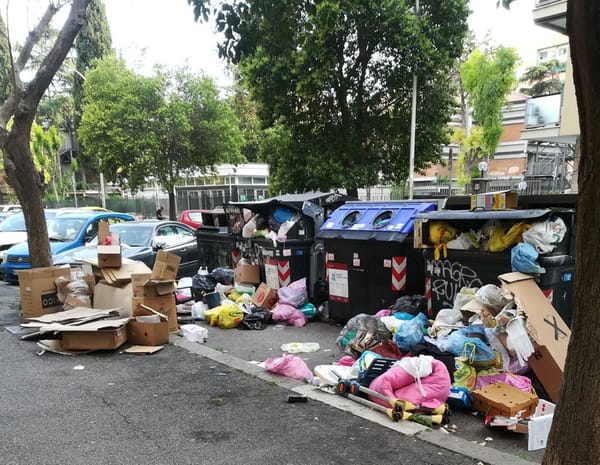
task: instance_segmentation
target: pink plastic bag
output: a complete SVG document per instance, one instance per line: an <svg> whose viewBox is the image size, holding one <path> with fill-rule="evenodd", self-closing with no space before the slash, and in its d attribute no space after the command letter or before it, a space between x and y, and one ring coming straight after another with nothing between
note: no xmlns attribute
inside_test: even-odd
<svg viewBox="0 0 600 465"><path fill-rule="evenodd" d="M308 301L308 297L306 285L306 278L302 278L284 287L277 289L279 303L287 304L299 308Z"/></svg>
<svg viewBox="0 0 600 465"><path fill-rule="evenodd" d="M265 366L267 371L299 380L304 380L309 383L313 381L313 373L303 359L291 354L287 354L276 358L268 358L265 362Z"/></svg>
<svg viewBox="0 0 600 465"><path fill-rule="evenodd" d="M502 382L510 385L524 392L532 393L532 386L531 381L528 377L509 373L494 373L496 374L478 375L475 387L476 390L498 382Z"/></svg>

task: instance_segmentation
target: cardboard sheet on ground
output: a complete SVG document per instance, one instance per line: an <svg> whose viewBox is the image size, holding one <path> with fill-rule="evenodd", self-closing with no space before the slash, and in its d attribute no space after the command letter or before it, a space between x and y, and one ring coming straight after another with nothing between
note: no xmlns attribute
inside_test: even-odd
<svg viewBox="0 0 600 465"><path fill-rule="evenodd" d="M93 331L97 331L101 329L116 328L126 325L130 318L126 317L127 318L109 319L105 319L93 321L78 325L73 325L57 323L51 323L40 327L38 332L42 333L55 331L72 332Z"/></svg>
<svg viewBox="0 0 600 465"><path fill-rule="evenodd" d="M164 346L148 346L134 345L124 350L123 352L128 353L143 355L156 353L164 348Z"/></svg>
<svg viewBox="0 0 600 465"><path fill-rule="evenodd" d="M55 313L51 313L35 317L28 318L29 322L20 324L23 327L38 327L52 323L59 323L77 322L94 319L105 318L113 316L119 316L119 309L115 308L109 309L96 309L84 307L74 307L76 308Z"/></svg>

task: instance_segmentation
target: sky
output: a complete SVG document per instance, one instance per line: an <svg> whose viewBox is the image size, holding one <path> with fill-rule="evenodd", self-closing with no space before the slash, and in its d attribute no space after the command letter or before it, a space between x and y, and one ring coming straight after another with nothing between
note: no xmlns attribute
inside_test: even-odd
<svg viewBox="0 0 600 465"><path fill-rule="evenodd" d="M151 75L155 64L160 64L168 68L173 68L188 64L193 72L201 72L212 77L219 86L231 85L231 78L225 70L224 62L218 58L215 35L210 25L195 23L192 8L185 0L104 0L114 47L132 69L143 75ZM534 25L532 16L535 0L516 0L509 11L496 7L496 0L470 0L471 15L468 23L479 41L489 36L492 45L501 45L515 47L522 59L520 71L535 63L536 49L566 42L566 37ZM9 0L8 23L13 39L23 41L28 30L35 25L34 19L38 19L44 10L48 0ZM5 18L7 0L0 0L0 7Z"/></svg>

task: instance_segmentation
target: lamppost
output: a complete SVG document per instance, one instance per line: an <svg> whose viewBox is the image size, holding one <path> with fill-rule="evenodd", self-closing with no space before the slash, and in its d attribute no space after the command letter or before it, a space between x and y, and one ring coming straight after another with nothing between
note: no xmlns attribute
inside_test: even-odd
<svg viewBox="0 0 600 465"><path fill-rule="evenodd" d="M409 192L408 194L409 200L413 200L414 180L415 148L416 128L416 118L417 96L417 82L416 65L415 63L413 70L412 100L411 113L410 136L409 163ZM415 0L415 14L418 19L419 7L419 0Z"/></svg>

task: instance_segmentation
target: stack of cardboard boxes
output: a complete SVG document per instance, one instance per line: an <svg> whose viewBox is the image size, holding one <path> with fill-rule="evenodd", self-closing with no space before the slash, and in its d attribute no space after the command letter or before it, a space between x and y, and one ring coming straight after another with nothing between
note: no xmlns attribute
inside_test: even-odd
<svg viewBox="0 0 600 465"><path fill-rule="evenodd" d="M62 335L62 349L69 351L115 349L127 342L144 346L154 346L169 343L169 333L178 331L175 296L176 280L180 257L163 251L158 251L152 271L142 262L126 260L122 256L118 237L108 236L108 224L102 223L99 229L99 242L96 259L87 261L81 269L75 270L68 267L54 267L30 269L19 272L19 280L23 319L30 322L37 321L34 326L40 328L41 332L54 332ZM55 281L59 279L84 279L91 287L93 309L76 307L78 317L63 311L66 307L59 298ZM97 316L95 310L109 310L110 316ZM54 318L37 319L48 314L56 314ZM64 325L56 327L46 326L50 323ZM117 310L118 318L114 316L113 310ZM73 327L76 320L77 328Z"/></svg>

